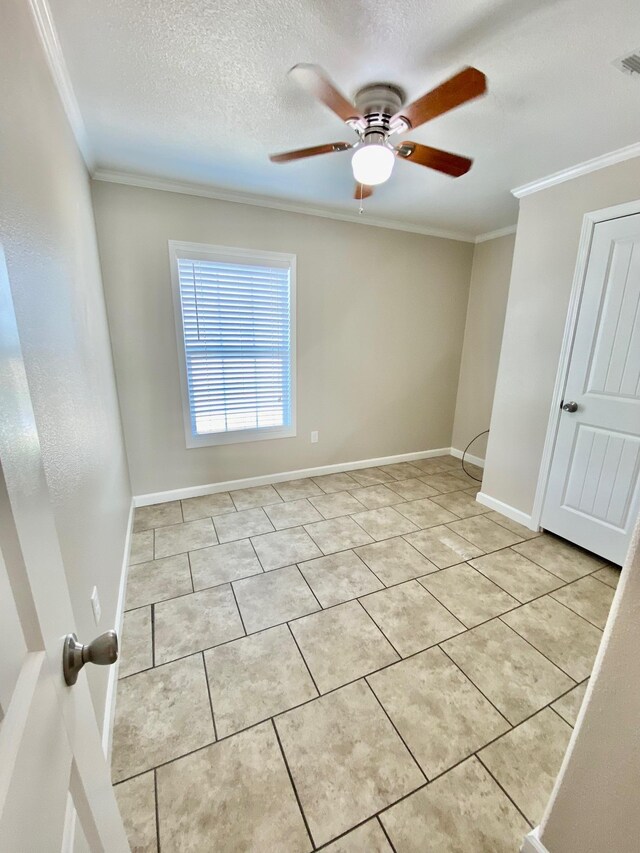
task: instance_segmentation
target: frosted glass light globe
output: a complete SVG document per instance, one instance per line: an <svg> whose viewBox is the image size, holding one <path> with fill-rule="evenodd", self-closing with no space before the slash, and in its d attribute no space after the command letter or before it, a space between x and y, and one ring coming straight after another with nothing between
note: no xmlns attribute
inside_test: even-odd
<svg viewBox="0 0 640 853"><path fill-rule="evenodd" d="M395 155L391 149L383 145L377 144L365 144L357 148L353 155L352 162L353 175L357 182L368 186L373 186L387 181L391 175L395 159Z"/></svg>

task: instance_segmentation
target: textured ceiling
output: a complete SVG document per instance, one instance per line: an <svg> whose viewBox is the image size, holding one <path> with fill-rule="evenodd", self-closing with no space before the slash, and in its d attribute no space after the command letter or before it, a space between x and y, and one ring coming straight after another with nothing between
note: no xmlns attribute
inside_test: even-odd
<svg viewBox="0 0 640 853"><path fill-rule="evenodd" d="M640 78L622 75L610 62L640 43L640 9L636 0L421 0L253 0L49 0L54 20L98 167L185 181L347 213L356 211L348 152L285 165L270 164L267 153L324 142L355 139L352 130L285 77L289 67L298 62L318 62L348 96L370 81L385 80L402 84L411 100L470 63L488 76L489 94L411 132L411 139L475 158L471 173L456 180L405 162L397 162L392 179L365 202L366 215L425 228L430 227L474 235L513 224L518 211L509 189L640 140Z"/></svg>

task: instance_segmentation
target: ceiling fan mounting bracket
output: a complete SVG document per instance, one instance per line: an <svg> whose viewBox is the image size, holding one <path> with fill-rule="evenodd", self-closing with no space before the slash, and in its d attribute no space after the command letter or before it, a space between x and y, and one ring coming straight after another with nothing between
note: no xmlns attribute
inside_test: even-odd
<svg viewBox="0 0 640 853"><path fill-rule="evenodd" d="M401 88L393 84L381 82L377 82L368 85L360 89L355 96L355 104L360 114L366 116L372 113L383 113L390 117L399 111L405 99L405 93Z"/></svg>
<svg viewBox="0 0 640 853"><path fill-rule="evenodd" d="M415 145L407 143L402 143L396 147L396 154L401 157L406 158L412 154L415 149Z"/></svg>

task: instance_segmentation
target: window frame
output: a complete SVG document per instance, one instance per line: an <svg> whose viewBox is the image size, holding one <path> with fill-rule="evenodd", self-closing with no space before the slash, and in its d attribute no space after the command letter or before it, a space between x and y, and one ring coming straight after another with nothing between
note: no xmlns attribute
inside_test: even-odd
<svg viewBox="0 0 640 853"><path fill-rule="evenodd" d="M296 426L296 255L292 254L197 243L168 240L175 326L181 390L183 423L187 449L201 447L295 437L297 433ZM256 428L194 435L191 426L185 343L178 263L181 260L210 260L215 262L280 266L289 269L290 302L289 329L290 423L285 426Z"/></svg>

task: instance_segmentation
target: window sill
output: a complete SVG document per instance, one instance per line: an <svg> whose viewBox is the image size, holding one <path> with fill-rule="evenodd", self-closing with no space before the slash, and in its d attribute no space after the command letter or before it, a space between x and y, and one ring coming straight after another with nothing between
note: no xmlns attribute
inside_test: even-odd
<svg viewBox="0 0 640 853"><path fill-rule="evenodd" d="M186 448L190 449L208 446L243 443L274 439L296 437L296 426L287 427L267 428L248 430L242 430L219 433L212 433L195 436L191 434L186 436Z"/></svg>

